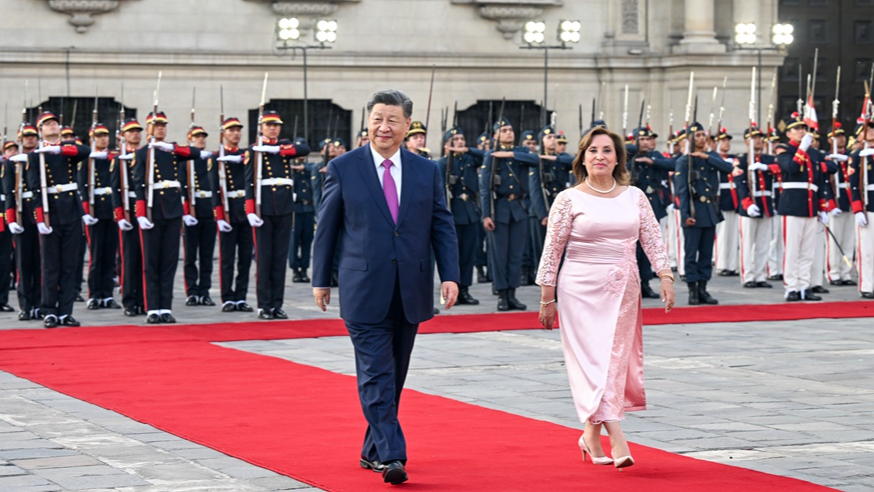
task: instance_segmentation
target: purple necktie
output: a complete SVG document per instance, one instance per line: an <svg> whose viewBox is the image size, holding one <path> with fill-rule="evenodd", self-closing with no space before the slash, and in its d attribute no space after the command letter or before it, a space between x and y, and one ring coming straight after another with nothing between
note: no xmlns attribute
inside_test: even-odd
<svg viewBox="0 0 874 492"><path fill-rule="evenodd" d="M383 179L383 185L384 193L389 210L395 224L397 224L399 206L398 203L398 196L396 184L390 172L392 161L387 159L381 164L384 168Z"/></svg>

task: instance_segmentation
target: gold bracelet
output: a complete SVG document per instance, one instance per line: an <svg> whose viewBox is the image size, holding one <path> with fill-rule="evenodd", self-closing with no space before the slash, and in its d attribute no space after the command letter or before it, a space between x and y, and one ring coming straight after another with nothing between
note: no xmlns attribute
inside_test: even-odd
<svg viewBox="0 0 874 492"><path fill-rule="evenodd" d="M545 301L540 301L540 304L543 306L545 306L556 302L556 300L554 299L549 301L543 302Z"/></svg>
<svg viewBox="0 0 874 492"><path fill-rule="evenodd" d="M659 280L670 279L671 283L674 283L675 279L673 275L671 274L666 274L658 277L661 279Z"/></svg>

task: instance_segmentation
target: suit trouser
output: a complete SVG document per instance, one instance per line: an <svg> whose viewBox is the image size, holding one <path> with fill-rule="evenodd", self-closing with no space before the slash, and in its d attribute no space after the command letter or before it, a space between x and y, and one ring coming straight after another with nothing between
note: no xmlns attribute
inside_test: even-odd
<svg viewBox="0 0 874 492"><path fill-rule="evenodd" d="M785 292L800 292L811 288L811 282L810 278L816 243L816 228L821 226L817 218L807 217L783 216L784 256L783 269Z"/></svg>
<svg viewBox="0 0 874 492"><path fill-rule="evenodd" d="M685 261L685 245L684 236L686 228L683 226L681 212L678 210L674 210L674 228L672 236L672 243L674 251L674 255L677 260L677 270L678 276L686 276Z"/></svg>
<svg viewBox="0 0 874 492"><path fill-rule="evenodd" d="M232 230L228 233L223 232L219 233L220 290L222 302L234 302L245 301L248 289L250 268L252 260L253 244L253 237L252 228L247 221L239 223L232 223ZM236 258L237 272L236 281L234 281L234 268Z"/></svg>
<svg viewBox="0 0 874 492"><path fill-rule="evenodd" d="M26 224L22 233L15 236L16 245L15 249L17 269L19 276L17 290L20 310L29 313L35 309L41 307L42 291L41 263L39 234L35 224Z"/></svg>
<svg viewBox="0 0 874 492"><path fill-rule="evenodd" d="M306 270L310 267L311 250L314 237L315 217L314 212L295 212L294 219L293 233L291 243L291 248L289 254L289 267L293 269L299 269Z"/></svg>
<svg viewBox="0 0 874 492"><path fill-rule="evenodd" d="M352 323L347 320L346 324L355 352L357 383L361 406L368 425L360 455L368 460L384 462L394 460L406 460L406 446L403 432L398 419L399 402L409 365L418 325L410 323L405 319L399 286L400 281L396 278L392 301L386 318L375 324Z"/></svg>
<svg viewBox="0 0 874 492"><path fill-rule="evenodd" d="M753 218L740 216L741 256L741 270L740 280L742 284L748 282L764 282L767 278L766 268L774 218L768 217Z"/></svg>
<svg viewBox="0 0 874 492"><path fill-rule="evenodd" d="M852 259L853 255L852 246L855 242L855 218L852 213L844 212L839 215L830 217L829 227L838 242L836 245L834 238L830 235L827 238L826 249L826 270L828 281L850 280L853 267L851 262L849 265L843 260L842 254L837 245L838 243L843 250L848 259Z"/></svg>
<svg viewBox="0 0 874 492"><path fill-rule="evenodd" d="M198 219L198 223L193 226L184 226L184 276L186 295L191 296L205 297L209 295L209 290L211 286L211 277L213 269L213 258L215 249L217 229L216 221L211 219Z"/></svg>
<svg viewBox="0 0 874 492"><path fill-rule="evenodd" d="M712 275L712 260L713 248L715 237L715 227L686 227L684 230L684 244L685 254L684 258L686 282L692 282L709 281Z"/></svg>
<svg viewBox="0 0 874 492"><path fill-rule="evenodd" d="M9 301L9 293L11 286L11 281L13 250L13 235L7 230L0 232L0 305L8 305Z"/></svg>
<svg viewBox="0 0 874 492"><path fill-rule="evenodd" d="M144 301L143 259L139 226L137 220L131 221L133 228L129 231L119 231L121 241L122 259L120 284L122 291L122 303L126 309L144 308Z"/></svg>
<svg viewBox="0 0 874 492"><path fill-rule="evenodd" d="M42 303L41 312L46 315L67 316L72 315L74 302L76 297L76 268L78 267L79 245L82 235L82 222L76 221L61 225L55 220L52 226L52 233L47 235L40 235L40 250L43 259L42 266Z"/></svg>
<svg viewBox="0 0 874 492"><path fill-rule="evenodd" d="M823 286L823 275L825 262L826 234L824 225L817 220L817 225L815 229L813 248L813 258L811 266L810 286Z"/></svg>
<svg viewBox="0 0 874 492"><path fill-rule="evenodd" d="M716 267L717 271L721 270L734 271L738 271L739 235L739 228L738 213L734 211L723 211L724 220L716 225L716 239L717 243L716 250Z"/></svg>
<svg viewBox="0 0 874 492"><path fill-rule="evenodd" d="M254 228L256 255L256 291L258 308L267 310L280 309L283 303L286 273L285 260L288 256L289 246L293 220L293 213L283 215L265 215L261 217L264 223L260 227Z"/></svg>
<svg viewBox="0 0 874 492"><path fill-rule="evenodd" d="M856 264L859 274L859 286L860 292L874 292L874 212L866 212L868 223L865 227L856 226L857 240Z"/></svg>
<svg viewBox="0 0 874 492"><path fill-rule="evenodd" d="M494 271L493 276L494 286L496 290L513 289L519 287L523 252L526 246L526 241L528 226L528 217L519 221L515 221L511 218L509 223L496 223L495 228L491 233L493 239L491 244L494 248L493 263Z"/></svg>
<svg viewBox="0 0 874 492"><path fill-rule="evenodd" d="M101 219L96 224L89 226L90 249L88 283L89 291L89 298L101 300L112 298L114 286L113 273L119 237L117 233L119 227L110 219Z"/></svg>
<svg viewBox="0 0 874 492"><path fill-rule="evenodd" d="M768 269L769 275L783 275L784 245L784 233L782 216L775 213L768 255Z"/></svg>
<svg viewBox="0 0 874 492"><path fill-rule="evenodd" d="M145 286L146 311L171 310L175 277L179 258L181 228L182 222L180 217L173 219L155 219L153 228L148 230L141 230Z"/></svg>
<svg viewBox="0 0 874 492"><path fill-rule="evenodd" d="M456 224L455 228L458 241L459 265L460 269L460 282L462 287L471 287L473 279L473 270L476 257L476 250L479 238L479 234L477 230L479 224L476 222L470 224L460 225Z"/></svg>

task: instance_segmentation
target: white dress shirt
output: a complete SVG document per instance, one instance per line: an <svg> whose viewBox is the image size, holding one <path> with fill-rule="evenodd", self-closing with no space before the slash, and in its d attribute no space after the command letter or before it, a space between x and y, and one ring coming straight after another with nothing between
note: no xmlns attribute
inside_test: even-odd
<svg viewBox="0 0 874 492"><path fill-rule="evenodd" d="M390 173L394 181L398 196L398 205L400 205L401 195L401 181L402 173L400 148L389 159L393 164L390 168ZM372 154L380 185L384 190L383 175L385 169L382 164L385 159L374 149L372 145L369 145Z"/></svg>

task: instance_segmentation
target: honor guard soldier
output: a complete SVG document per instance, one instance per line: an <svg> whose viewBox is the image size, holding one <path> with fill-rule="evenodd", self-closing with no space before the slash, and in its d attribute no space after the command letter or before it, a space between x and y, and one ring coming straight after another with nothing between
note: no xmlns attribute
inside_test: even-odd
<svg viewBox="0 0 874 492"><path fill-rule="evenodd" d="M852 194L852 208L857 225L857 255L856 264L859 275L859 287L861 296L866 299L874 299L874 223L874 160L874 123L863 116L854 133L862 146L861 150L852 154L850 161L850 183Z"/></svg>
<svg viewBox="0 0 874 492"><path fill-rule="evenodd" d="M684 233L684 253L685 275L689 290L689 305L696 305L700 303L719 304L707 291L707 284L711 277L713 249L717 224L723 219L718 200L719 172L732 173L733 165L725 161L715 152L705 152L708 136L699 122L689 126L688 138L692 138L690 154L677 159L674 178Z"/></svg>
<svg viewBox="0 0 874 492"><path fill-rule="evenodd" d="M82 286L84 279L83 275L84 269L84 258L88 251L88 243L84 227L80 235L78 244L79 252L77 259L77 263L75 271L75 280L74 282L76 294L75 299L76 302L85 302L81 294ZM77 145L83 145L82 141L74 132L71 126L62 126L60 135L62 141L73 141Z"/></svg>
<svg viewBox="0 0 874 492"><path fill-rule="evenodd" d="M774 177L780 170L773 156L764 153L764 136L760 129L754 124L744 132L745 149L753 149L753 158L749 157L749 151L738 158L740 162L733 180L739 203L741 251L740 258L740 280L744 288L773 288L767 281L767 265L769 246L774 220L775 210L772 192Z"/></svg>
<svg viewBox="0 0 874 492"><path fill-rule="evenodd" d="M521 132L519 140L519 146L528 148L530 152L535 153L537 152L538 140L534 131L530 130L526 130Z"/></svg>
<svg viewBox="0 0 874 492"><path fill-rule="evenodd" d="M83 143L81 139L74 133L73 129L69 126L63 126L61 129L61 141L73 141L77 145L82 145Z"/></svg>
<svg viewBox="0 0 874 492"><path fill-rule="evenodd" d="M9 305L9 294L14 276L14 262L13 235L7 226L8 222L15 222L16 218L14 208L9 215L6 205L6 195L14 191L15 173L15 163L7 159L18 153L17 143L13 141L7 141L3 143L2 156L0 160L0 312L12 312L16 310Z"/></svg>
<svg viewBox="0 0 874 492"><path fill-rule="evenodd" d="M362 129L357 133L355 147L356 148L369 144L370 141L368 129Z"/></svg>
<svg viewBox="0 0 874 492"><path fill-rule="evenodd" d="M536 213L531 204L531 194L529 193L523 200L522 206L528 211L528 218L527 233L525 239L525 247L523 252L520 283L521 285L528 286L535 284L536 270L539 263L538 249L542 249L542 240L535 236L542 236L539 229L539 221ZM534 132L530 130L521 131L518 144L521 147L527 148L532 153L536 155L538 150L538 140ZM536 190L529 184L528 190ZM530 181L530 171L527 179Z"/></svg>
<svg viewBox="0 0 874 492"><path fill-rule="evenodd" d="M246 302L252 258L254 236L245 212L246 179L243 159L245 150L239 148L243 126L238 118L232 117L223 121L224 145L223 155L215 159L223 163L224 177L224 190L218 172L212 175L215 180L214 185L213 204L219 232L220 293L222 304L222 312L253 312L253 308ZM237 271L236 281L234 275L234 268L235 262Z"/></svg>
<svg viewBox="0 0 874 492"><path fill-rule="evenodd" d="M73 307L76 296L75 286L77 258L83 221L87 224L92 223L93 217L84 213L76 178L80 163L91 155L91 149L71 141L61 141L59 132L60 126L54 114L46 112L41 115L38 123L44 142L39 148L29 154L26 175L29 189L35 191L34 214L40 236L40 253L42 257L42 312L45 316L43 325L49 328L59 326L79 326L79 322L72 317Z"/></svg>
<svg viewBox="0 0 874 492"><path fill-rule="evenodd" d="M184 225L184 279L187 298L186 305L191 306L201 305L214 306L215 304L209 296L217 231L213 203L214 192L213 183L217 181L217 167L211 152L205 150L208 133L200 126L193 126L189 131L188 137L191 146L200 150L200 157L190 160L188 165L193 167L193 183L189 183L189 197L193 196L194 203L191 213L197 220L196 225Z"/></svg>
<svg viewBox="0 0 874 492"><path fill-rule="evenodd" d="M431 154L429 149L425 148L426 136L427 130L424 124L420 121L413 121L410 128L405 137L406 149L428 159L431 159Z"/></svg>
<svg viewBox="0 0 874 492"><path fill-rule="evenodd" d="M782 191L782 173L778 173L774 175L772 194L775 210L775 218L772 229L772 238L769 246L768 263L769 280L776 281L783 281L783 222L780 216L779 211L780 196ZM780 144L780 132L775 128L771 128L766 139L768 154L775 157L780 153L784 152L788 148L784 144Z"/></svg>
<svg viewBox="0 0 874 492"><path fill-rule="evenodd" d="M567 145L568 141L566 136L563 131L558 131L556 139L556 154L559 155L566 154Z"/></svg>
<svg viewBox="0 0 874 492"><path fill-rule="evenodd" d="M135 153L139 147L142 139L142 127L135 118L128 118L123 123L121 131L124 144L121 155L117 156L110 166L112 178L114 217L120 231L121 268L119 282L121 289L124 314L129 317L145 314L145 303L143 273L143 262L139 224L135 217L137 196L133 183L132 167L136 164Z"/></svg>
<svg viewBox="0 0 874 492"><path fill-rule="evenodd" d="M320 161L315 164L312 180L313 181L314 201L317 210L321 201L321 196L324 186L324 181L327 165L331 158L329 154L330 152L331 137L327 137L318 143Z"/></svg>
<svg viewBox="0 0 874 492"><path fill-rule="evenodd" d="M7 227L14 236L16 267L18 274L17 293L19 301L19 320L24 321L44 317L40 311L42 296L41 262L39 236L34 216L33 203L34 192L29 187L26 177L26 168L29 153L38 147L38 131L31 123L23 123L18 135L20 153L15 153L7 159L15 164L4 179L6 192L5 213ZM19 178L22 184L20 194L17 188ZM16 214L20 223L15 221Z"/></svg>
<svg viewBox="0 0 874 492"><path fill-rule="evenodd" d="M475 266L477 271L477 283L492 283L489 254L487 252L487 245L488 243L485 229L481 226L483 222L479 221L479 239L477 240ZM488 132L483 132L476 138L476 148L481 151L485 152L491 149L492 140ZM480 167L477 172L479 177L482 168Z"/></svg>
<svg viewBox="0 0 874 492"><path fill-rule="evenodd" d="M479 301L469 293L469 288L472 284L474 267L478 246L481 250L479 187L478 172L485 154L482 150L468 148L462 129L458 127L452 127L443 135L444 155L437 164L443 173L448 205L453 215L459 250L459 261L461 280L457 304L464 305L478 305Z"/></svg>
<svg viewBox="0 0 874 492"><path fill-rule="evenodd" d="M140 226L144 266L146 322L150 324L177 322L171 313L174 282L178 264L181 227L183 223L187 226L197 225L197 219L192 216L187 196L188 185L185 161L201 157L200 150L191 146L184 147L165 142L168 120L165 114L160 112L148 114L146 123L151 133L150 144L136 151L132 182L137 196L136 216Z"/></svg>
<svg viewBox="0 0 874 492"><path fill-rule="evenodd" d="M310 148L305 144L296 145L286 139L278 140L283 122L277 112L269 111L263 114L260 122L261 142L247 150L245 158L246 196L246 209L248 221L255 229L256 267L256 287L259 319L287 319L287 314L281 309L284 297L286 271L285 260L288 256L293 224L294 195L291 165L295 157L307 156ZM261 203L256 203L256 197L260 197ZM260 163L261 169L255 169Z"/></svg>
<svg viewBox="0 0 874 492"><path fill-rule="evenodd" d="M496 149L487 153L481 170L479 188L484 229L492 234L491 249L494 286L499 296L497 309L503 312L511 309L524 310L528 308L516 299L515 292L520 283L522 260L528 227L528 212L524 203L528 193L528 167L539 166L539 158L525 147L513 147L515 136L511 123L501 118L493 126Z"/></svg>
<svg viewBox="0 0 874 492"><path fill-rule="evenodd" d="M90 251L88 274L88 293L87 309L94 310L102 308L120 309L113 298L115 261L118 248L119 234L114 218L112 178L113 163L116 155L108 151L109 143L109 129L101 123L97 123L90 132L90 137L93 141L94 154L79 169L78 178L79 188L82 192L82 202L84 213L93 217L85 223Z"/></svg>
<svg viewBox="0 0 874 492"><path fill-rule="evenodd" d="M719 276L738 276L739 254L739 228L740 224L738 216L739 202L733 173L725 173L719 172L719 206L724 218L716 227L716 259L715 266ZM721 128L715 139L716 151L723 160L736 166L737 158L730 153L732 136L728 133L726 128Z"/></svg>
<svg viewBox="0 0 874 492"><path fill-rule="evenodd" d="M778 210L783 219L784 253L784 281L787 301L811 300L818 301L823 299L812 292L810 283L812 266L816 248L824 246L816 241L816 229L823 226L818 222L827 223L828 217L824 192L824 178L818 151L810 151L813 138L808 133L804 122L796 112L784 121L788 121L785 132L789 141L787 150L776 157L781 170L782 190Z"/></svg>
<svg viewBox="0 0 874 492"><path fill-rule="evenodd" d="M484 151L491 150L491 146L492 142L491 137L487 131L482 133L478 136L476 141L477 149Z"/></svg>
<svg viewBox="0 0 874 492"><path fill-rule="evenodd" d="M306 162L305 156L294 159L291 166L294 183L294 221L292 241L289 253L289 267L294 271L292 281L296 283L308 283L312 281L307 274L307 270L310 264L311 251L315 228L315 207L313 197L313 186L312 181L313 165ZM306 141L302 138L297 138L294 143L300 146L306 146Z"/></svg>
<svg viewBox="0 0 874 492"><path fill-rule="evenodd" d="M850 212L852 199L849 183L849 154L846 147L846 133L838 121L827 135L829 140L829 150L834 152L826 157L834 163L836 170L828 178L832 194L835 198L835 208L831 211L830 228L832 235L827 236L826 251L826 274L830 285L837 286L854 286L858 284L851 279L852 264L847 264L843 259L841 249L848 248L855 243L855 219Z"/></svg>

